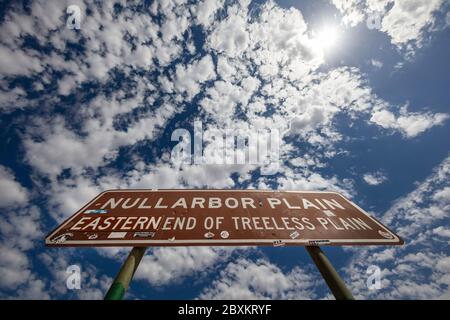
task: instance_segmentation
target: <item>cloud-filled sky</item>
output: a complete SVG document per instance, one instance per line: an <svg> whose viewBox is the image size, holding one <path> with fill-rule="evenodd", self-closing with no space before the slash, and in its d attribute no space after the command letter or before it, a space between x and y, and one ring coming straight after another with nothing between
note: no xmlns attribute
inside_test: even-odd
<svg viewBox="0 0 450 320"><path fill-rule="evenodd" d="M445 0L293 0L111 1L54 0L50 1L4 1L0 6L0 213L0 298L65 299L101 299L130 248L44 248L44 236L102 190L122 188L184 188L330 190L341 192L397 232L407 243L401 247L323 247L357 299L421 299L450 298L450 63L450 3ZM187 247L148 249L126 297L132 299L328 299L332 297L303 247ZM279 167L275 174L266 174L259 164L174 164L170 154L177 142L170 139L177 128L192 131L197 120L204 128L248 133L275 129L280 132ZM78 265L82 272L81 290L69 290L66 286L67 266ZM369 290L367 269L373 265L380 267L382 284L379 290ZM73 4L81 10L79 29L69 28L67 8ZM213 145L206 137L204 153Z"/></svg>

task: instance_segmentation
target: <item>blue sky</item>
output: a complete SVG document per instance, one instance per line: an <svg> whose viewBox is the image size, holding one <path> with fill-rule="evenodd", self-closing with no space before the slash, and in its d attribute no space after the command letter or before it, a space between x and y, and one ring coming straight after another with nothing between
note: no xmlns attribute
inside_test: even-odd
<svg viewBox="0 0 450 320"><path fill-rule="evenodd" d="M101 299L130 248L88 249L44 248L44 236L102 190L117 188L250 188L292 190L334 190L343 193L397 232L407 243L402 247L323 248L356 297L362 299L423 299L450 298L450 178L450 117L449 108L450 4L444 0L186 1L109 2L72 1L5 1L0 8L0 112L1 142L0 165L0 298ZM149 248L126 297L132 299L262 299L325 299L332 298L304 248L236 247ZM281 134L279 168L274 175L262 175L260 165L183 164L180 168L171 161L172 135L175 129L193 130L194 121L200 121L205 129L256 131L277 129ZM81 290L68 290L66 268L72 264L81 267ZM381 269L381 290L367 289L367 269L374 264ZM81 12L80 30L67 28L67 6L77 5Z"/></svg>

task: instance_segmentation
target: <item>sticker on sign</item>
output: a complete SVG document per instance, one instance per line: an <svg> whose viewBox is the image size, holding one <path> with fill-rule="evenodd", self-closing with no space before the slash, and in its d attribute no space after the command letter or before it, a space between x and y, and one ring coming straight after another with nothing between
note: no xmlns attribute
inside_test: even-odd
<svg viewBox="0 0 450 320"><path fill-rule="evenodd" d="M278 246L301 245L402 245L403 240L352 202L340 194L333 192L240 190L239 190L109 190L100 194L63 223L47 236L45 241L47 246L84 246L88 247L105 246L212 246L265 245Z"/></svg>

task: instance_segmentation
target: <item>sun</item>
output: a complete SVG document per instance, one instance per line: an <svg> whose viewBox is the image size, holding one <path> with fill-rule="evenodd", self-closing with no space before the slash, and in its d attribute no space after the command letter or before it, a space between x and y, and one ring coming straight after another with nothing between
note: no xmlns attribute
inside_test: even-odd
<svg viewBox="0 0 450 320"><path fill-rule="evenodd" d="M339 27L331 25L321 27L318 32L314 34L314 40L316 41L317 45L324 49L329 49L336 46L338 43L340 39L340 32Z"/></svg>

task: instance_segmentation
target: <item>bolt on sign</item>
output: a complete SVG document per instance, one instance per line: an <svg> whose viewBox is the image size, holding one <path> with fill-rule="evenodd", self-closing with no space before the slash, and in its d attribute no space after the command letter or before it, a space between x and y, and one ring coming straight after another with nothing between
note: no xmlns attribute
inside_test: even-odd
<svg viewBox="0 0 450 320"><path fill-rule="evenodd" d="M362 209L340 194L332 192L234 190L109 190L100 194L58 227L46 237L46 246L150 246L271 245L275 246L296 245L399 245L404 244L400 237L369 215Z"/></svg>

